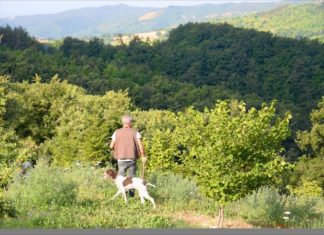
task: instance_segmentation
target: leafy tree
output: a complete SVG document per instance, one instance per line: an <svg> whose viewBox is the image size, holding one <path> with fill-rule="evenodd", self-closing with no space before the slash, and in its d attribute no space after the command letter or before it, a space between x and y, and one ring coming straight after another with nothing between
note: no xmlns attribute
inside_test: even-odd
<svg viewBox="0 0 324 235"><path fill-rule="evenodd" d="M55 127L57 124L57 120L64 110L62 108L68 104L78 92L83 93L84 91L78 87L69 85L66 81L61 82L58 76L54 76L49 83L41 83L41 76L36 75L32 84L25 83L11 84L12 90L8 96L8 100L6 118L10 124L16 131L19 136L23 138L30 136L39 144L43 142L47 139L53 137Z"/></svg>
<svg viewBox="0 0 324 235"><path fill-rule="evenodd" d="M55 130L55 137L45 143L44 148L47 148L51 156L51 161L56 165L69 165L77 161L82 162L91 162L106 161L110 159L107 143L114 130L120 125L120 117L130 109L130 100L127 95L127 93L121 92L108 92L103 96L96 96L80 94L74 97L73 103L66 108L58 120Z"/></svg>
<svg viewBox="0 0 324 235"><path fill-rule="evenodd" d="M49 82L57 72L61 78L81 87L92 94L102 95L111 90L127 90L135 105L140 108L147 110L152 108L176 111L183 111L186 107L193 106L197 109L202 110L206 107L211 108L218 99L236 99L243 100L247 103L247 107L261 107L262 102L267 102L274 99L278 100L278 111L281 115L290 110L294 117L291 121L293 131L300 129L304 130L310 128L310 122L304 113L310 113L323 94L323 80L324 72L322 64L324 56L323 44L316 41L301 39L280 38L268 33L232 27L228 24L188 23L171 31L168 40L152 44L142 42L136 39L129 44L116 46L104 45L101 40L96 38L85 41L78 39L67 37L58 49L47 45L47 49L39 50L32 46L25 48L12 47L7 44L0 44L0 74L6 74L11 76L13 81L31 80L36 73L42 75L42 82ZM284 143L289 155L287 159L296 160L300 153L293 136ZM52 134L38 133L34 132L32 137L43 143L44 138L51 138ZM23 133L27 136L31 130L22 127ZM14 29L6 29L12 31L8 35L14 35Z"/></svg>
<svg viewBox="0 0 324 235"><path fill-rule="evenodd" d="M250 28L256 29L260 31L268 31L280 36L289 37L300 39L305 37L313 39L317 39L323 42L324 40L323 28L324 14L323 8L324 8L323 2L316 4L313 3L307 4L287 5L279 7L273 10L266 12L257 13L241 17L230 18L217 20L217 22L227 22L237 27Z"/></svg>
<svg viewBox="0 0 324 235"><path fill-rule="evenodd" d="M297 142L300 148L308 153L310 156L315 157L324 157L324 97L322 97L322 99L318 104L317 109L314 109L310 115L312 126L310 131L302 131L304 132L299 131L297 137Z"/></svg>
<svg viewBox="0 0 324 235"><path fill-rule="evenodd" d="M221 207L219 215L222 219L223 208L226 203L237 200L263 185L271 185L279 182L279 177L289 166L280 155L283 151L281 144L290 134L289 127L290 114L286 114L283 118L276 117L274 103L269 106L264 106L259 110L252 108L247 111L244 102L227 102L223 101L216 104L214 109L206 109L202 113L191 108L177 115L175 128L163 130L157 129L152 136L149 153L152 160L148 163L150 169L171 170L194 178L204 195L220 203ZM222 224L222 220L218 222Z"/></svg>
<svg viewBox="0 0 324 235"><path fill-rule="evenodd" d="M5 27L0 27L0 31L1 41L0 39L1 44L5 45L13 49L25 49L30 47L39 48L40 48L40 44L35 40L35 38L30 37L27 31L21 27L17 27L13 28L8 25Z"/></svg>
<svg viewBox="0 0 324 235"><path fill-rule="evenodd" d="M8 83L8 77L0 77L0 186L1 188L6 186L11 178L13 174L15 169L10 165L15 162L15 160L18 155L18 151L17 150L18 146L18 142L17 137L12 129L6 127L3 117L5 113L6 96L8 92L6 88Z"/></svg>
<svg viewBox="0 0 324 235"><path fill-rule="evenodd" d="M311 130L307 131L299 131L297 137L297 141L298 145L305 153L305 155L299 159L295 169L295 173L293 183L298 184L305 182L303 181L315 182L324 190L324 96L318 104L317 109L314 109L310 116L311 121L312 125Z"/></svg>

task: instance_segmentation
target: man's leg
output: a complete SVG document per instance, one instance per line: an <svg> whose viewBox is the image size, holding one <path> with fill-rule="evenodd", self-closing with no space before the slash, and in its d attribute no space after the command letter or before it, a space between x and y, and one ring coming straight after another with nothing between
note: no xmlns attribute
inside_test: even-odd
<svg viewBox="0 0 324 235"><path fill-rule="evenodd" d="M130 161L127 168L128 172L128 177L135 177L136 169L136 162L134 161Z"/></svg>
<svg viewBox="0 0 324 235"><path fill-rule="evenodd" d="M118 161L118 173L119 175L126 176L126 171L128 167L128 166L127 162L123 161Z"/></svg>
<svg viewBox="0 0 324 235"><path fill-rule="evenodd" d="M136 162L134 161L130 161L129 163L128 161L128 168L127 166L128 175L127 173L128 177L135 177L136 169ZM129 195L130 197L134 197L135 193L135 189L130 189L129 191Z"/></svg>

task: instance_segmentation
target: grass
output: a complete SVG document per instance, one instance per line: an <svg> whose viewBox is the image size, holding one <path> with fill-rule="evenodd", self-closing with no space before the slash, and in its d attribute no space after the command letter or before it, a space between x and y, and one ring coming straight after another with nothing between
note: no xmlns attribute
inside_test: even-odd
<svg viewBox="0 0 324 235"><path fill-rule="evenodd" d="M228 209L230 216L235 216L243 219L259 227L302 228L323 228L324 226L323 220L324 216L324 201L323 197L299 197L292 195L280 195L275 188L261 188L260 189L237 202L231 204ZM288 215L284 213L288 211Z"/></svg>
<svg viewBox="0 0 324 235"><path fill-rule="evenodd" d="M11 200L17 211L16 218L6 218L0 222L1 228L179 228L187 228L192 227L181 220L174 219L169 213L171 209L166 206L170 204L170 200L176 200L174 204L174 208L178 208L185 207L185 203L192 194L191 190L197 190L195 186L189 181L183 180L179 188L171 187L166 188L160 187L167 180L175 181L181 179L177 176L172 177L165 175L159 177L152 175L150 182L157 184L157 189L149 188L151 194L155 197L158 207L155 211L149 202L142 206L138 197L130 198L126 206L121 196L112 201L110 200L116 191L115 185L111 182L103 180L102 176L103 170L88 166L82 167L63 168L42 166L38 166L23 177L18 176L13 184L10 185L9 189L6 193L6 199ZM158 196L161 192L161 197Z"/></svg>
<svg viewBox="0 0 324 235"><path fill-rule="evenodd" d="M191 181L170 173L156 173L148 175L147 180L157 186L156 188L150 187L149 192L156 199L157 209L154 210L149 202L142 206L137 195L133 198L129 198L129 202L126 206L121 196L112 201L110 200L116 191L115 185L111 182L103 180L102 176L104 169L87 166L75 166L67 168L51 167L39 164L36 168L31 170L24 176L18 176L3 195L0 201L4 207L4 215L0 221L0 229L59 228L142 228L189 228L203 226L200 224L190 223L190 220L200 221L207 218L212 223L216 213L217 205L212 201L201 196L196 185ZM237 202L228 205L225 210L225 219L229 218L247 221L257 227L275 227L284 225L288 227L301 228L324 228L324 208L323 198L301 198L279 195L275 190L264 188ZM283 212L288 210L292 213L289 221L283 220Z"/></svg>

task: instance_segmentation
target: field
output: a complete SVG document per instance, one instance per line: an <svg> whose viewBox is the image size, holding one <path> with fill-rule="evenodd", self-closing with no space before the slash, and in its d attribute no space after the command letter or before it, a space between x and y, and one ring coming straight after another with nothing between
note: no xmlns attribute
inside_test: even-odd
<svg viewBox="0 0 324 235"><path fill-rule="evenodd" d="M89 165L85 166L78 165L68 168L48 167L45 163L40 163L35 168L30 170L23 176L18 174L15 182L10 185L8 191L2 195L1 201L5 206L2 211L3 217L0 224L2 229L15 228L156 228L214 228L216 221L215 217L217 204L201 196L196 186L193 182L170 173L156 173L148 175L148 181L154 183L158 187L149 189L150 194L156 199L157 209L153 209L149 202L142 206L137 195L133 198L129 198L129 202L126 206L121 196L111 201L112 196L116 191L115 185L111 182L103 180L102 175L104 168ZM316 228L323 227L324 204L322 198L308 198L304 199L292 197L281 196L273 189L264 188L237 202L227 205L224 227L231 228L270 227ZM290 218L286 221L282 218L288 209L291 213Z"/></svg>

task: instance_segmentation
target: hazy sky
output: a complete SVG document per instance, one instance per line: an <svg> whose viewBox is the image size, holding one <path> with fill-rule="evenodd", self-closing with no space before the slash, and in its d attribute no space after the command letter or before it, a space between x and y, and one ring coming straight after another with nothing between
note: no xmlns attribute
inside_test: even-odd
<svg viewBox="0 0 324 235"><path fill-rule="evenodd" d="M279 0L190 0L174 1L152 0L144 0L140 1L134 0L118 1L120 0L103 0L99 1L95 0L91 1L87 0L82 1L78 0L60 0L52 1L40 0L36 1L20 0L16 0L6 1L0 0L0 18L7 17L11 17L21 15L43 14L48 13L54 13L61 12L67 10L75 9L85 7L97 7L107 5L115 5L123 3L128 5L137 6L164 7L171 5L194 5L204 3L212 3L235 2L258 2L281 1Z"/></svg>

